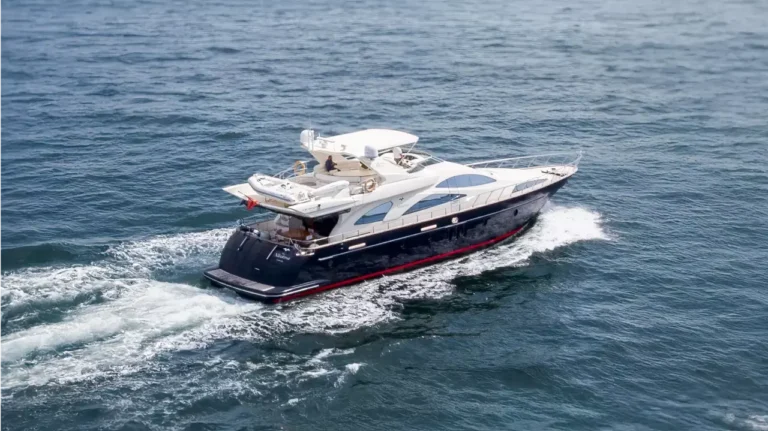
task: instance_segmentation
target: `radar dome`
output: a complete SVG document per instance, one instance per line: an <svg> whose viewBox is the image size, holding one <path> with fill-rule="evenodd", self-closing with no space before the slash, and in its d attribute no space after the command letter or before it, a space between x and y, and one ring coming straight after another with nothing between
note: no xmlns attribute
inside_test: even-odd
<svg viewBox="0 0 768 431"><path fill-rule="evenodd" d="M309 129L306 129L301 132L300 137L300 143L305 146L309 146L314 140L314 131Z"/></svg>
<svg viewBox="0 0 768 431"><path fill-rule="evenodd" d="M366 145L364 148L364 153L365 157L372 160L376 158L378 156L378 152L376 148L375 147L370 145Z"/></svg>

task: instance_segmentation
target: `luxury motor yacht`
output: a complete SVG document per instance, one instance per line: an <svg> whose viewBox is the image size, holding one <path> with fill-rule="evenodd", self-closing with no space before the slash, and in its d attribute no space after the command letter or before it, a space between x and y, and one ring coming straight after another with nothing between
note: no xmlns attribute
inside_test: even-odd
<svg viewBox="0 0 768 431"><path fill-rule="evenodd" d="M503 159L467 164L449 162L414 148L419 137L401 131L378 129L370 129L329 137L316 136L313 130L302 130L299 144L313 156L313 161L298 161L290 168L276 175L254 174L245 182L222 189L238 198L248 209L259 208L267 210L255 218L242 220L225 245L218 266L203 273L212 283L232 289L242 295L266 302L281 302L456 257L492 245L516 235L532 222L550 197L576 173L581 153L565 153Z"/></svg>

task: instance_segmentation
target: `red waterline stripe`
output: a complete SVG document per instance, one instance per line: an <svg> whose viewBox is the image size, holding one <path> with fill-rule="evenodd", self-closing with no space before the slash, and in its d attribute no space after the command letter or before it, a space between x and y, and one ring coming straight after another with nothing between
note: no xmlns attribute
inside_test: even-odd
<svg viewBox="0 0 768 431"><path fill-rule="evenodd" d="M490 245L503 240L521 231L523 226L495 238L448 252L404 264L383 270L351 278L341 281L283 297L276 298L275 302L282 302L294 299L308 295L363 281L371 278L406 269L422 264L431 262L442 259L478 248Z"/></svg>

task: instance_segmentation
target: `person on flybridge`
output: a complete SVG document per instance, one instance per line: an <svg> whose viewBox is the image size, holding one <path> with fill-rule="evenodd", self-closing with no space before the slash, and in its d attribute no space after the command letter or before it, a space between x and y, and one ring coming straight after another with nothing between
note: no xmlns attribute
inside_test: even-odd
<svg viewBox="0 0 768 431"><path fill-rule="evenodd" d="M402 151L400 147L394 147L393 150L393 156L396 164L399 166L401 165L402 157Z"/></svg>
<svg viewBox="0 0 768 431"><path fill-rule="evenodd" d="M336 169L336 163L334 163L331 155L329 155L325 162L325 166L326 170L330 173L332 170Z"/></svg>

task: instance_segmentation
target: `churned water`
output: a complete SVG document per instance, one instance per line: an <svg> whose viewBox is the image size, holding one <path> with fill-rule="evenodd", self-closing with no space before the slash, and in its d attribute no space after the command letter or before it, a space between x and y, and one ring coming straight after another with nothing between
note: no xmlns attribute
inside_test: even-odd
<svg viewBox="0 0 768 431"><path fill-rule="evenodd" d="M476 2L237 2L9 0L2 5L2 429L349 429L768 430L768 4L760 1ZM304 155L298 144L299 131L311 125L326 136L371 127L398 128L421 136L420 147L459 162L584 148L581 172L548 204L536 225L516 241L446 263L333 291L282 306L265 306L207 286L200 271L214 263L235 221L248 213L219 187L243 181L250 173L282 170Z"/></svg>

